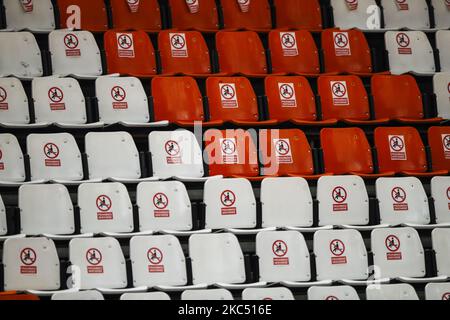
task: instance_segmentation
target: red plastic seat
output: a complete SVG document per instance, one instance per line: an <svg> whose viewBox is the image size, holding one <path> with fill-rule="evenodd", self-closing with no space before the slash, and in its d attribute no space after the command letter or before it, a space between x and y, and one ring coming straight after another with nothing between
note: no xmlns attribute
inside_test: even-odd
<svg viewBox="0 0 450 320"><path fill-rule="evenodd" d="M274 0L276 16L276 22L277 28L302 29L315 30L315 31L323 29L321 10L319 0L308 0L304 1L294 0Z"/></svg>
<svg viewBox="0 0 450 320"><path fill-rule="evenodd" d="M121 32L116 32L111 30L104 33L104 44L106 55L108 73L119 73L123 75L131 75L139 77L150 77L157 74L155 52L153 46L147 34L143 31Z"/></svg>
<svg viewBox="0 0 450 320"><path fill-rule="evenodd" d="M4 292L0 292L0 301L37 301L41 299L37 296L32 294L21 294L15 291L8 291Z"/></svg>
<svg viewBox="0 0 450 320"><path fill-rule="evenodd" d="M281 122L291 122L297 125L306 125L310 126L327 125L333 125L337 123L337 120L318 121L315 97L308 81L305 77L299 76L288 77L286 76L269 76L265 78L265 93L267 98L269 118Z"/></svg>
<svg viewBox="0 0 450 320"><path fill-rule="evenodd" d="M269 46L271 54L272 69L272 73L276 74L279 73L305 75L315 75L320 74L320 67L318 51L317 47L311 34L309 31L282 31L274 30L269 33Z"/></svg>
<svg viewBox="0 0 450 320"><path fill-rule="evenodd" d="M208 76L211 72L210 56L208 48L204 39L201 33L197 31L187 31L183 32L171 31L161 31L158 36L158 44L161 60L162 74L169 75L181 74L195 76Z"/></svg>
<svg viewBox="0 0 450 320"><path fill-rule="evenodd" d="M417 83L414 77L410 75L374 75L371 80L371 84L375 114L377 119L386 118L390 120L396 120L405 123L437 123L443 120L440 118L425 119L423 106L422 95Z"/></svg>
<svg viewBox="0 0 450 320"><path fill-rule="evenodd" d="M170 11L171 11L172 28L180 30L196 30L204 32L216 32L219 28L218 12L215 0L197 0L197 6L193 0L194 6L189 6L186 0L169 0Z"/></svg>
<svg viewBox="0 0 450 320"><path fill-rule="evenodd" d="M102 32L108 30L107 9L103 0L57 0L57 4L59 12L59 23L61 29L66 29L71 27L76 15L80 15L80 29L96 32ZM78 6L80 11L74 10L74 6ZM68 19L69 21L69 25L67 25Z"/></svg>
<svg viewBox="0 0 450 320"><path fill-rule="evenodd" d="M246 77L209 77L206 82L206 87L209 104L209 112L211 120L217 122L230 122L239 125L245 126L274 125L278 123L275 120L259 121L260 117L257 98L250 82Z"/></svg>
<svg viewBox="0 0 450 320"><path fill-rule="evenodd" d="M158 32L162 28L160 7L158 0L135 1L135 4L131 3L134 1L123 0L110 0L112 16L113 28L120 30L143 30L149 32Z"/></svg>
<svg viewBox="0 0 450 320"><path fill-rule="evenodd" d="M433 127L429 128L428 133L428 143L430 147L431 151L431 155L432 165L433 170L445 170L450 171L450 127L446 126L440 127Z"/></svg>
<svg viewBox="0 0 450 320"><path fill-rule="evenodd" d="M440 170L432 172L428 172L426 153L425 148L419 133L414 127L380 127L375 130L375 144L377 152L378 165L380 172L392 172L399 173L403 175L425 177L429 177L437 175L445 175L449 172L446 170Z"/></svg>
<svg viewBox="0 0 450 320"><path fill-rule="evenodd" d="M224 28L228 30L238 30L240 29L256 31L268 31L272 28L271 13L269 2L268 0L252 0L248 1L236 0L226 0L221 2L224 24Z"/></svg>
<svg viewBox="0 0 450 320"><path fill-rule="evenodd" d="M227 178L231 178L244 177L250 180L257 181L262 180L262 177L259 177L259 169L257 151L254 139L249 132L242 129L232 130L233 129L225 130L210 129L204 133L205 147L205 151L209 168L209 176L222 175Z"/></svg>
<svg viewBox="0 0 450 320"><path fill-rule="evenodd" d="M265 50L261 41L257 33L252 31L240 32L233 32L221 31L216 34L216 46L219 60L220 72L229 75L241 74L248 76L265 76L268 72L267 67Z"/></svg>
<svg viewBox="0 0 450 320"><path fill-rule="evenodd" d="M323 151L324 167L324 172L337 175L348 174L358 175L365 178L375 178L394 175L394 172L384 172L376 175L370 146L366 136L363 130L359 128L326 128L321 130L320 136L321 140L321 147Z"/></svg>

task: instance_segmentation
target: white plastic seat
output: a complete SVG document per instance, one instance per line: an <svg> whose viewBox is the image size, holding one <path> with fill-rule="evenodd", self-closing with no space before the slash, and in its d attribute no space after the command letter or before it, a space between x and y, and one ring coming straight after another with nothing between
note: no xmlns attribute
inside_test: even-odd
<svg viewBox="0 0 450 320"><path fill-rule="evenodd" d="M100 76L103 72L100 50L92 33L87 31L54 30L49 35L49 48L51 56L53 75L67 76L72 75L77 78L86 79L92 79Z"/></svg>
<svg viewBox="0 0 450 320"><path fill-rule="evenodd" d="M242 291L242 300L251 300L255 301L262 300L295 300L292 291L287 288L279 287L281 288L248 288Z"/></svg>
<svg viewBox="0 0 450 320"><path fill-rule="evenodd" d="M355 28L366 31L367 30L380 30L381 26L381 11L374 0L358 0L356 5L347 4L347 1L336 0L332 0L331 4L333 11L334 22L335 26L345 30ZM369 19L371 23L369 26Z"/></svg>
<svg viewBox="0 0 450 320"><path fill-rule="evenodd" d="M264 287L266 283L261 283L245 284L246 278L244 256L236 235L228 233L218 233L216 234L208 234L192 235L189 239L189 257L191 258L193 282L194 285L212 285L227 289L243 289L249 287Z"/></svg>
<svg viewBox="0 0 450 320"><path fill-rule="evenodd" d="M418 75L431 75L435 73L436 69L433 50L429 41L425 33L421 31L387 31L385 34L385 43L388 56L390 71L393 74L401 74L411 72Z"/></svg>
<svg viewBox="0 0 450 320"><path fill-rule="evenodd" d="M425 294L426 300L434 300L438 301L443 300L445 301L450 300L450 283L430 283L425 286Z"/></svg>
<svg viewBox="0 0 450 320"><path fill-rule="evenodd" d="M24 157L20 146L17 139L14 135L10 134L0 134L0 185L18 185L22 184L25 180L25 174Z"/></svg>
<svg viewBox="0 0 450 320"><path fill-rule="evenodd" d="M450 278L450 229L446 228L436 229L432 231L432 241L433 249L435 253L437 270L437 275L445 277Z"/></svg>
<svg viewBox="0 0 450 320"><path fill-rule="evenodd" d="M206 300L206 301L210 300L214 301L215 300L234 300L233 296L232 296L231 292L225 289L211 289L209 290L187 290L183 292L181 296L181 300L193 301L198 300Z"/></svg>
<svg viewBox="0 0 450 320"><path fill-rule="evenodd" d="M427 195L421 182L418 178L412 177L406 177L404 178L379 178L376 182L376 195L379 203L380 219L380 223L392 226L399 226L397 225L410 226L416 228L434 228L430 224L430 213Z"/></svg>
<svg viewBox="0 0 450 320"><path fill-rule="evenodd" d="M381 4L383 11L385 25L385 29L400 29L423 30L430 29L429 13L428 6L425 0L407 0L403 1L391 0L382 0Z"/></svg>
<svg viewBox="0 0 450 320"><path fill-rule="evenodd" d="M0 126L6 127L25 126L29 127L30 117L28 103L28 99L22 84L20 80L16 78L11 77L9 78L0 78Z"/></svg>
<svg viewBox="0 0 450 320"><path fill-rule="evenodd" d="M450 202L449 195L450 181L450 177L434 177L431 181L431 195L433 199L434 203L435 215L437 226L442 226L446 227L450 225Z"/></svg>
<svg viewBox="0 0 450 320"><path fill-rule="evenodd" d="M144 300L150 300L154 301L163 300L171 300L170 296L166 293L162 292L152 292L148 293L126 293L121 295L120 300L129 300L133 301Z"/></svg>
<svg viewBox="0 0 450 320"><path fill-rule="evenodd" d="M449 29L450 27L450 11L448 8L448 2L445 1L447 0L431 0L431 3L434 10L435 28L438 29Z"/></svg>
<svg viewBox="0 0 450 320"><path fill-rule="evenodd" d="M449 89L450 79L450 72L445 72L443 73L436 73L433 78L433 83L434 93L436 97L437 109L438 117L440 117L447 120L450 119L450 93Z"/></svg>
<svg viewBox="0 0 450 320"><path fill-rule="evenodd" d="M6 29L13 31L28 30L34 32L49 32L55 29L55 20L53 4L51 0L26 1L8 0L3 0L3 5L5 10L6 22ZM27 1L31 5L26 5Z"/></svg>
<svg viewBox="0 0 450 320"><path fill-rule="evenodd" d="M309 288L307 293L308 297L308 300L318 301L348 300L360 300L357 291L353 287L349 286L332 286L328 287L313 287Z"/></svg>
<svg viewBox="0 0 450 320"><path fill-rule="evenodd" d="M67 292L56 293L52 295L51 300L58 300L79 301L86 301L93 300L91 301L97 300L102 301L100 300L105 300L103 296L99 291L95 290L85 290L87 291Z"/></svg>
<svg viewBox="0 0 450 320"><path fill-rule="evenodd" d="M6 213L6 209L2 198L0 194L0 236L4 236L8 233L7 220Z"/></svg>
<svg viewBox="0 0 450 320"><path fill-rule="evenodd" d="M39 77L43 75L42 57L39 47L33 34L29 32L0 32L0 77L14 76L23 79L31 79L35 77Z"/></svg>
<svg viewBox="0 0 450 320"><path fill-rule="evenodd" d="M439 51L440 63L440 71L443 72L450 72L450 51L449 53L450 47L450 30L440 30L436 32L436 47Z"/></svg>
<svg viewBox="0 0 450 320"><path fill-rule="evenodd" d="M419 300L419 299L415 290L414 287L409 284L386 284L382 285L369 285L366 289L366 300L386 300L390 301L401 300Z"/></svg>

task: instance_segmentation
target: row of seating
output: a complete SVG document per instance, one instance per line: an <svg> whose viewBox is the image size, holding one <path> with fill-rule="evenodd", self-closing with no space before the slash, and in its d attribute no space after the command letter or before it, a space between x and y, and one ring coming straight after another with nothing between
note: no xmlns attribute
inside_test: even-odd
<svg viewBox="0 0 450 320"><path fill-rule="evenodd" d="M331 0L329 5L321 5L318 0L309 0L304 3L297 0L254 0L250 1L234 0L172 0L162 2L162 7L158 0L137 1L117 0L104 1L100 0L57 0L55 8L51 0L29 1L23 2L16 0L3 0L7 29L16 31L25 29L37 32L48 32L55 29L57 25L63 29L74 25L72 14L80 14L79 23L82 29L99 32L108 30L110 27L123 30L138 29L155 32L169 25L174 28L186 30L193 29L206 32L214 32L221 28L230 29L244 29L256 31L268 31L274 27L317 30L321 30L328 17L323 20L322 15L330 15L336 27L349 28L358 28L364 30L380 30L383 19L385 29L400 29L404 28L424 30L450 28L450 17L447 0L432 0L429 6L426 0L381 0L381 9L375 0L357 0L351 1Z"/></svg>

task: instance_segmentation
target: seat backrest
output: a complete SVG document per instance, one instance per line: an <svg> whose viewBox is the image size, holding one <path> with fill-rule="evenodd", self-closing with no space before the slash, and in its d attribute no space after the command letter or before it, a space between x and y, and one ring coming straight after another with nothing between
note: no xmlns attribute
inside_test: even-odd
<svg viewBox="0 0 450 320"><path fill-rule="evenodd" d="M449 5L448 1L444 0L445 1L437 0L431 0L431 2L433 9L434 16L435 28L440 29L449 29L450 27L450 19L449 8L448 10Z"/></svg>
<svg viewBox="0 0 450 320"><path fill-rule="evenodd" d="M433 78L433 83L434 93L436 97L437 113L438 117L445 119L450 119L450 72L444 72L446 73L436 73ZM449 70L450 71L450 67Z"/></svg>
<svg viewBox="0 0 450 320"><path fill-rule="evenodd" d="M417 129L410 127L380 127L375 129L375 146L377 150L378 167L380 172L396 172L409 171L421 173L427 171L427 162L425 150L422 140Z"/></svg>
<svg viewBox="0 0 450 320"><path fill-rule="evenodd" d="M229 74L266 74L268 73L265 50L257 33L252 31L240 32L233 32L221 31L216 34L216 46L218 53L220 71Z"/></svg>
<svg viewBox="0 0 450 320"><path fill-rule="evenodd" d="M139 215L139 225L141 231L160 231L164 230L181 231L189 231L193 229L192 213L191 202L188 195L186 187L183 183L176 181L166 181L162 182L145 182L138 184L136 194L136 203L138 207Z"/></svg>
<svg viewBox="0 0 450 320"><path fill-rule="evenodd" d="M149 150L151 154L152 164L153 176L163 179L175 177L182 177L201 178L204 176L203 159L203 154L198 141L192 132L185 130L179 130L175 131L154 131L149 134Z"/></svg>
<svg viewBox="0 0 450 320"><path fill-rule="evenodd" d="M440 30L436 32L436 47L439 51L440 63L440 71L443 72L450 72L450 52L449 54L450 46L450 30ZM447 15L450 16L450 14Z"/></svg>
<svg viewBox="0 0 450 320"><path fill-rule="evenodd" d="M142 1L112 0L110 2L112 17L112 24L115 29L124 30L128 30L132 29L134 30L157 31L161 30L162 26L160 7L158 0Z"/></svg>
<svg viewBox="0 0 450 320"><path fill-rule="evenodd" d="M49 35L49 48L51 56L52 70L54 75L66 76L65 75L77 74L89 76L100 76L103 72L100 50L92 33L88 31L54 30Z"/></svg>
<svg viewBox="0 0 450 320"><path fill-rule="evenodd" d="M437 270L437 276L448 276L450 273L450 229L442 228L443 229L437 228L432 231L432 239L433 249L435 253Z"/></svg>
<svg viewBox="0 0 450 320"><path fill-rule="evenodd" d="M42 58L40 49L33 34L29 32L0 32L0 76L4 77L12 75L21 78L26 78L41 77L43 74Z"/></svg>
<svg viewBox="0 0 450 320"><path fill-rule="evenodd" d="M211 179L206 182L204 188L204 201L206 209L205 227L209 229L236 228L246 228L250 229L256 227L256 201L251 184L248 180L241 178L235 179Z"/></svg>
<svg viewBox="0 0 450 320"><path fill-rule="evenodd" d="M24 29L36 32L47 32L55 29L55 25L54 8L51 0L29 1L3 0L3 4L6 18L6 28L9 30L19 31Z"/></svg>
<svg viewBox="0 0 450 320"><path fill-rule="evenodd" d="M7 219L6 212L6 208L5 206L2 198L0 194L0 236L6 235L8 232Z"/></svg>
<svg viewBox="0 0 450 320"><path fill-rule="evenodd" d="M187 277L185 257L179 240L175 236L169 235L155 236L133 237L130 242L130 257L132 266L133 284L136 287L142 286L151 287L158 285L175 286L183 286L187 284Z"/></svg>
<svg viewBox="0 0 450 320"><path fill-rule="evenodd" d="M276 16L276 24L277 28L301 29L314 30L318 30L322 29L322 14L319 0L313 0L304 2L300 2L296 0L274 0Z"/></svg>
<svg viewBox="0 0 450 320"><path fill-rule="evenodd" d="M125 260L120 244L116 239L109 237L102 238L84 238L72 239L69 243L69 259L72 265L79 267L80 284L79 289L86 290L98 288L115 289L127 288L127 276Z"/></svg>
<svg viewBox="0 0 450 320"><path fill-rule="evenodd" d="M89 179L105 179L113 177L115 178L136 179L141 178L141 171L139 153L132 136L127 132L89 132L85 137L85 150L88 159Z"/></svg>
<svg viewBox="0 0 450 320"><path fill-rule="evenodd" d="M432 166L433 170L450 170L450 128L443 126L441 127L430 127L428 131L428 143L430 147L431 151L431 158Z"/></svg>
<svg viewBox="0 0 450 320"><path fill-rule="evenodd" d="M405 28L412 29L421 30L430 28L429 13L428 6L425 0L382 0L381 5L383 9L384 21L386 29L401 29Z"/></svg>
<svg viewBox="0 0 450 320"><path fill-rule="evenodd" d="M333 12L333 18L335 27L346 29L357 28L361 30L375 30L381 28L381 10L377 5L375 0L363 0L349 1L331 0L331 4Z"/></svg>
<svg viewBox="0 0 450 320"><path fill-rule="evenodd" d="M418 232L412 228L407 227L405 228L385 228L373 230L371 234L371 246L374 258L374 265L379 268L379 272L375 274L375 278L394 278L402 276L409 277L415 277L420 278L425 276L425 265L424 250Z"/></svg>
<svg viewBox="0 0 450 320"><path fill-rule="evenodd" d="M204 39L201 33L197 31L191 31L179 32L171 30L161 31L158 35L158 49L160 54L162 74L168 73L197 74L207 74L211 73L210 57L208 48Z"/></svg>
<svg viewBox="0 0 450 320"><path fill-rule="evenodd" d="M133 207L126 187L120 183L86 183L79 186L77 195L78 195L77 203L79 208L80 218L80 229L81 233L92 233L97 234L103 232L112 232L116 233L125 232L132 232L134 228L133 219Z"/></svg>
<svg viewBox="0 0 450 320"><path fill-rule="evenodd" d="M426 300L442 300L446 301L450 299L450 283L430 283L425 286L425 294Z"/></svg>
<svg viewBox="0 0 450 320"><path fill-rule="evenodd" d="M431 196L434 202L434 208L436 223L440 224L445 223L450 223L450 177L434 177L431 181L430 185L431 187Z"/></svg>
<svg viewBox="0 0 450 320"><path fill-rule="evenodd" d="M58 292L54 294L51 296L51 300L72 301L84 301L105 300L103 296L99 291L95 290L85 290L87 291L67 292Z"/></svg>
<svg viewBox="0 0 450 320"><path fill-rule="evenodd" d="M152 81L153 110L155 121L161 121L168 120L172 122L181 121L204 121L205 119L203 107L202 95L194 78L190 77L155 77Z"/></svg>
<svg viewBox="0 0 450 320"><path fill-rule="evenodd" d="M258 258L259 266L259 280L266 282L297 281L308 281L311 279L310 258L309 252L304 238L301 233L294 231L264 231L257 234L256 239L256 254Z"/></svg>
<svg viewBox="0 0 450 320"><path fill-rule="evenodd" d="M56 290L60 288L60 263L54 242L46 238L10 238L5 241L3 247L3 256L2 260L4 275L4 290Z"/></svg>
<svg viewBox="0 0 450 320"><path fill-rule="evenodd" d="M20 146L17 139L14 135L10 134L0 134L0 181L19 182L25 181L25 174L24 157Z"/></svg>
<svg viewBox="0 0 450 320"><path fill-rule="evenodd" d="M419 300L418 296L413 286L409 284L405 284L399 283L401 284L387 284L383 285L377 284L373 284L369 285L366 289L366 300L386 300L390 301L401 300Z"/></svg>
<svg viewBox="0 0 450 320"><path fill-rule="evenodd" d="M38 301L40 300L39 296L32 294L27 294L19 293L15 291L6 291L8 292L4 292L0 293L0 301L24 301L22 300L29 301Z"/></svg>
<svg viewBox="0 0 450 320"><path fill-rule="evenodd" d="M219 23L218 12L215 0L199 0L195 1L177 0L169 0L169 4L171 16L172 27L179 30L190 30L192 29L202 31L213 31L219 29Z"/></svg>
<svg viewBox="0 0 450 320"><path fill-rule="evenodd" d="M271 10L268 0L261 0L245 1L235 0L233 1L221 1L221 5L223 14L224 29L243 29L259 31L268 30L272 29Z"/></svg>
<svg viewBox="0 0 450 320"><path fill-rule="evenodd" d="M329 287L315 286L309 288L307 293L308 297L308 300L319 301L345 300L360 300L357 291L353 287L349 286L335 286Z"/></svg>
<svg viewBox="0 0 450 320"><path fill-rule="evenodd" d="M322 117L324 120L331 119L343 120L344 119L368 120L370 117L368 94L360 77L351 75L345 76L320 76L318 80L318 88L322 109Z"/></svg>
<svg viewBox="0 0 450 320"><path fill-rule="evenodd" d="M57 133L55 134L31 134L27 136L27 153L29 156L30 161L31 181L36 180L45 179L43 180L60 179L74 181L82 180L84 175L83 170L81 154L77 144L73 136L67 133Z"/></svg>
<svg viewBox="0 0 450 320"><path fill-rule="evenodd" d="M353 175L351 176L324 176L319 178L317 186L317 199L319 203L319 226L336 225L356 225L363 226L369 224L369 199L367 190L363 178Z"/></svg>
<svg viewBox="0 0 450 320"><path fill-rule="evenodd" d="M214 301L227 300L234 300L231 292L225 289L208 289L204 290L185 290L181 295L181 300L192 300L190 301L197 300L206 301L210 300Z"/></svg>
<svg viewBox="0 0 450 320"><path fill-rule="evenodd" d="M204 284L211 285L216 283L241 284L246 281L245 266L243 253L238 240L235 235L228 233L223 233L219 234L214 234L192 235L189 239L189 257L191 258L192 268L193 284Z"/></svg>
<svg viewBox="0 0 450 320"><path fill-rule="evenodd" d="M16 78L8 77L10 78L0 78L0 114L1 122L5 123L24 124L28 124L30 120L30 117L28 105L28 98L22 85L21 81Z"/></svg>
<svg viewBox="0 0 450 320"><path fill-rule="evenodd" d="M152 43L148 35L143 31L118 32L111 30L104 33L104 43L107 66L108 73L118 73L128 75L141 75L146 76L155 75L157 72L155 51Z"/></svg>
<svg viewBox="0 0 450 320"><path fill-rule="evenodd" d="M104 1L78 0L57 0L57 4L59 11L59 19L60 29L76 28L97 32L106 31L108 27L107 10ZM73 15L80 15L78 19L74 18ZM81 25L77 26L77 21Z"/></svg>
<svg viewBox="0 0 450 320"><path fill-rule="evenodd" d="M251 300L255 301L262 300L295 300L293 294L290 289L281 287L277 288L248 288L242 291L242 300Z"/></svg>
<svg viewBox="0 0 450 320"><path fill-rule="evenodd" d="M428 200L425 190L420 180L414 177L406 177L404 178L381 178L376 181L376 193L380 214L380 224L398 225L406 223L419 224L430 224L430 214Z"/></svg>
<svg viewBox="0 0 450 320"><path fill-rule="evenodd" d="M321 142L321 147L323 151L324 161L324 170L326 173L343 174L347 174L352 172L357 173L363 173L368 174L373 173L374 169L371 148L363 130L358 128L330 129L322 129L320 134Z"/></svg>
<svg viewBox="0 0 450 320"><path fill-rule="evenodd" d="M162 292L147 292L145 293L125 293L120 296L120 300L129 300L133 301L148 300L152 301L167 300L171 300L170 296L166 293Z"/></svg>
<svg viewBox="0 0 450 320"><path fill-rule="evenodd" d="M322 48L324 56L325 72L352 73L350 72L361 73L372 73L373 69L371 59L371 52L363 32L356 29L345 30L333 29L329 29L322 31L321 37L322 41Z"/></svg>

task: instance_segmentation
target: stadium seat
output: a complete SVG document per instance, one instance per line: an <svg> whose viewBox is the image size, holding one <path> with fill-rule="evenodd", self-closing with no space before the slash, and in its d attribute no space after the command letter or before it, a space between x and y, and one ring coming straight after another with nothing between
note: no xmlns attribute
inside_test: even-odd
<svg viewBox="0 0 450 320"><path fill-rule="evenodd" d="M43 74L42 58L40 49L33 34L29 32L0 32L0 77L14 76L23 79L29 80L35 77L41 77Z"/></svg>
<svg viewBox="0 0 450 320"><path fill-rule="evenodd" d="M319 301L347 300L360 300L358 294L354 288L350 286L334 286L330 287L313 287L309 288L307 293L308 297L308 300Z"/></svg>
<svg viewBox="0 0 450 320"><path fill-rule="evenodd" d="M271 9L268 0L261 0L243 1L238 0L234 1L221 1L224 28L228 30L240 30L240 29L256 31L268 31L272 28L271 13Z"/></svg>
<svg viewBox="0 0 450 320"><path fill-rule="evenodd" d="M435 252L437 275L443 277L450 278L450 254L449 256L450 248L450 229L446 228L440 228L432 230L432 241L433 251Z"/></svg>
<svg viewBox="0 0 450 320"><path fill-rule="evenodd" d="M366 289L366 300L386 300L390 301L403 300L419 300L418 296L413 286L409 284L385 284L381 285L377 284L371 284Z"/></svg>
<svg viewBox="0 0 450 320"><path fill-rule="evenodd" d="M70 292L66 292L56 293L52 295L51 300L70 301L92 301L99 300L97 301L105 300L103 296L99 291L93 290L85 290L87 291Z"/></svg>
<svg viewBox="0 0 450 320"><path fill-rule="evenodd" d="M123 75L129 75L144 78L152 77L157 74L156 59L155 51L152 43L148 35L143 31L118 32L111 30L104 33L104 43L107 66L108 73L113 74L117 73Z"/></svg>
<svg viewBox="0 0 450 320"><path fill-rule="evenodd" d="M375 173L375 167L373 161L371 147L363 130L359 128L340 128L338 129L322 129L320 134L321 146L323 152L324 164L324 172L335 175L350 174L358 175L364 178L377 178L381 176L390 176L394 175L394 171L390 172Z"/></svg>
<svg viewBox="0 0 450 320"><path fill-rule="evenodd" d="M337 121L332 119L326 120L319 120L320 116L316 107L316 103L315 96L307 79L301 76L269 76L265 78L265 92L267 100L268 113L269 119L275 120L279 123L288 121L296 125L311 126L335 125Z"/></svg>
<svg viewBox="0 0 450 320"><path fill-rule="evenodd" d="M8 78L0 78L0 126L5 127L28 126L30 121L30 116L29 112L28 99L21 81L16 78L10 77Z"/></svg>
<svg viewBox="0 0 450 320"><path fill-rule="evenodd" d="M276 16L276 24L277 28L300 29L304 29L316 31L321 30L323 26L322 23L322 14L319 0L313 0L305 2L300 2L297 0L274 0Z"/></svg>
<svg viewBox="0 0 450 320"><path fill-rule="evenodd" d="M310 32L305 30L295 31L286 31L274 30L269 33L269 45L272 69L272 74L293 74L309 76L314 76L320 73L320 66L318 50L313 38Z"/></svg>
<svg viewBox="0 0 450 320"><path fill-rule="evenodd" d="M383 9L384 23L386 29L406 29L419 30L430 29L430 25L428 5L425 0L402 0L398 1L388 0L381 0L381 5Z"/></svg>
<svg viewBox="0 0 450 320"><path fill-rule="evenodd" d="M363 32L356 29L345 30L335 29L325 29L321 34L322 47L324 59L325 72L330 73L348 73L360 75L371 75L374 70L373 70L371 58L371 52L368 44Z"/></svg>
<svg viewBox="0 0 450 320"><path fill-rule="evenodd" d="M51 0L29 1L3 0L3 4L6 18L6 30L15 31L28 30L32 32L48 32L54 30L55 28L54 8Z"/></svg>
<svg viewBox="0 0 450 320"><path fill-rule="evenodd" d="M430 127L428 130L428 143L430 147L431 158L431 162L433 170L438 171L443 170L450 171L450 129L446 125L441 127Z"/></svg>
<svg viewBox="0 0 450 320"><path fill-rule="evenodd" d="M333 12L334 26L343 29L348 29L357 28L366 31L379 30L381 27L381 10L377 5L375 0L361 0L351 1L331 0L331 4Z"/></svg>
<svg viewBox="0 0 450 320"><path fill-rule="evenodd" d="M133 301L148 300L156 301L161 300L171 300L170 296L166 293L162 292L152 292L150 293L126 293L121 295L120 300L129 300Z"/></svg>
<svg viewBox="0 0 450 320"><path fill-rule="evenodd" d="M30 301L36 301L40 300L39 296L31 294L25 294L14 291L9 291L5 292L0 292L0 301L23 301L21 300Z"/></svg>
<svg viewBox="0 0 450 320"><path fill-rule="evenodd" d="M221 31L216 34L216 45L220 69L220 73L228 75L244 75L250 77L263 77L268 73L265 50L261 41L257 33L252 31L236 32Z"/></svg>
<svg viewBox="0 0 450 320"><path fill-rule="evenodd" d="M72 75L77 78L84 79L92 79L101 75L103 71L101 56L99 48L92 33L85 31L56 30L49 33L49 46L53 75L65 76Z"/></svg>
<svg viewBox="0 0 450 320"><path fill-rule="evenodd" d="M448 6L448 2L439 0L431 0L431 4L433 8L435 26L433 26L437 29L449 29L450 27L450 16Z"/></svg>
<svg viewBox="0 0 450 320"><path fill-rule="evenodd" d="M378 166L381 173L393 172L411 176L424 177L430 177L438 175L447 175L448 169L443 170L441 169L432 171L428 171L427 159L424 145L417 129L410 127L380 127L375 129L375 145L377 152Z"/></svg>
<svg viewBox="0 0 450 320"><path fill-rule="evenodd" d="M163 30L158 35L158 48L160 57L161 69L161 73L164 75L175 75L179 74L184 75L188 75L198 77L205 77L211 74L211 67L209 50L205 41L201 33L197 31L189 31L179 32L172 30Z"/></svg>
<svg viewBox="0 0 450 320"><path fill-rule="evenodd" d="M443 119L450 120L450 72L445 73L436 73L433 78L433 84L434 94L436 98L437 116Z"/></svg>
<svg viewBox="0 0 450 320"><path fill-rule="evenodd" d="M112 24L114 29L123 30L143 30L149 32L156 32L160 31L162 27L160 7L158 0L137 1L117 0L110 0L111 11L112 15Z"/></svg>
<svg viewBox="0 0 450 320"><path fill-rule="evenodd" d="M450 44L450 30L440 30L436 32L436 47L439 52L440 70L442 72L450 72L450 52L449 54L450 47L449 42Z"/></svg>
<svg viewBox="0 0 450 320"><path fill-rule="evenodd" d="M25 172L24 157L21 148L17 139L14 135L10 134L0 134L0 185L19 185L25 181L26 177Z"/></svg>
<svg viewBox="0 0 450 320"><path fill-rule="evenodd" d="M169 5L171 16L172 28L180 30L197 30L203 32L216 32L219 28L219 23L218 12L215 0L205 0L191 1L191 4L185 0L169 0Z"/></svg>
<svg viewBox="0 0 450 320"><path fill-rule="evenodd" d="M6 209L3 201L1 195L0 196L0 237L3 236L7 235L8 231L7 220L6 213Z"/></svg>
<svg viewBox="0 0 450 320"><path fill-rule="evenodd" d="M210 289L206 290L187 290L183 292L181 296L181 300L195 301L196 300L203 301L207 301L209 300L213 301L230 300L234 300L233 296L231 292L225 289Z"/></svg>
<svg viewBox="0 0 450 320"><path fill-rule="evenodd" d="M434 209L436 224L445 226L450 225L450 217L449 213L450 209L450 177L434 177L431 181L430 185L431 189L431 196L433 200L434 204Z"/></svg>
<svg viewBox="0 0 450 320"><path fill-rule="evenodd" d="M287 288L278 287L280 288L248 288L242 291L242 300L254 300L252 301L264 300L268 301L273 300L295 300L292 291Z"/></svg>
<svg viewBox="0 0 450 320"><path fill-rule="evenodd" d="M261 120L262 116L259 110L258 101L250 80L245 77L209 77L206 82L206 88L208 100L210 119L212 122L223 123L230 122L239 126L252 126L275 125L276 120Z"/></svg>
<svg viewBox="0 0 450 320"><path fill-rule="evenodd" d="M56 2L59 10L59 27L62 29L77 29L88 30L94 32L102 32L107 30L108 28L107 9L104 1L80 0L57 0Z"/></svg>
<svg viewBox="0 0 450 320"><path fill-rule="evenodd" d="M425 286L425 294L426 300L433 300L438 301L445 300L445 301L449 300L450 296L450 283L430 283Z"/></svg>
<svg viewBox="0 0 450 320"><path fill-rule="evenodd" d="M209 129L204 135L206 161L209 167L209 176L222 175L227 178L231 178L244 177L250 180L260 181L263 177L259 177L259 173L258 158L256 146L256 142L250 132L241 129L233 130L225 130Z"/></svg>
<svg viewBox="0 0 450 320"><path fill-rule="evenodd" d="M385 34L385 44L388 55L389 69L392 74L401 74L410 72L419 75L431 75L435 73L436 69L433 49L425 33L421 31L387 31Z"/></svg>

